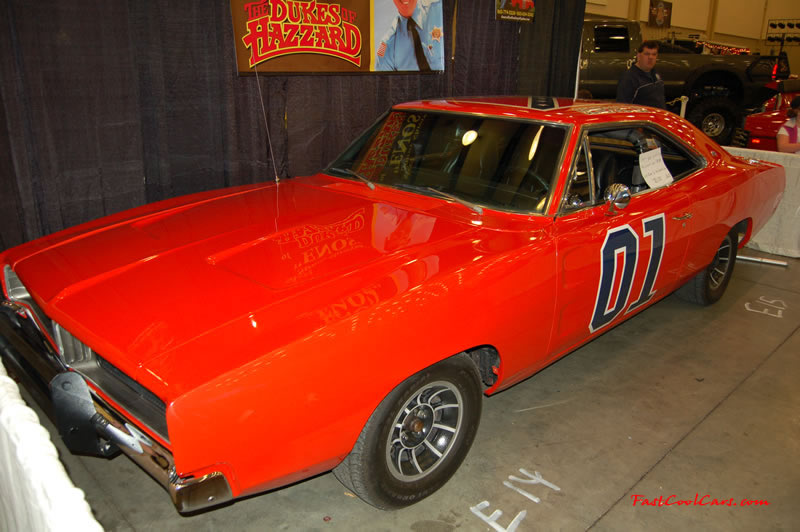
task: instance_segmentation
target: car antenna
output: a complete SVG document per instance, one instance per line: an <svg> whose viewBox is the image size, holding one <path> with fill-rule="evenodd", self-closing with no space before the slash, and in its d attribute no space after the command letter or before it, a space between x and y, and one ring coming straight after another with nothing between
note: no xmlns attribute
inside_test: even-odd
<svg viewBox="0 0 800 532"><path fill-rule="evenodd" d="M258 74L257 63L253 65L253 67L255 74L257 87L264 121L267 138L267 145L274 173L274 179L277 186L280 182L275 161L274 154L271 142L271 139L266 112L264 104L263 97Z"/></svg>

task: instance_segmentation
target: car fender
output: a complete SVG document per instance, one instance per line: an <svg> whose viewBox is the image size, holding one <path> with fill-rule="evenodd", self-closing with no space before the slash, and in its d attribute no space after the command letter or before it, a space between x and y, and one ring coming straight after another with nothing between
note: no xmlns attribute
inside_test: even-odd
<svg viewBox="0 0 800 532"><path fill-rule="evenodd" d="M406 285L406 289L384 299L380 288L375 289L375 297L356 309L279 348L266 353L178 397L168 408L168 423L176 467L182 476L227 458L236 479L231 481L234 496L264 491L334 467L351 449L368 418L384 397L407 377L452 355L489 343L500 351L503 362L498 370L499 381L522 371L530 373L531 357L539 357L544 363L550 328L535 328L501 317L510 308L529 313L534 323L551 323L555 285L553 281L555 258L552 241L539 233L512 236L502 252L492 249L505 234L476 243L477 252L486 249L461 268L449 267L446 274ZM540 280L521 294L518 288L524 279L537 275ZM347 380L333 380L329 376L341 373L345 365ZM453 339L453 330L459 331L457 343ZM405 281L396 276L394 286Z"/></svg>

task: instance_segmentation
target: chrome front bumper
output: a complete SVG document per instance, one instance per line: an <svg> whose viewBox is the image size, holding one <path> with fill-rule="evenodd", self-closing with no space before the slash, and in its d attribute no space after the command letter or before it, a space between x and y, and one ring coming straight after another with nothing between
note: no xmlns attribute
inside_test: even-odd
<svg viewBox="0 0 800 532"><path fill-rule="evenodd" d="M37 324L30 309L16 302L2 301L0 305L0 356L9 372L20 380L56 425L65 444L73 453L103 456L110 456L122 451L149 474L168 491L178 512L192 512L232 500L232 492L224 474L216 472L200 477L178 477L171 452L149 436L127 417L94 393L81 375L71 370L62 363L52 345Z"/></svg>

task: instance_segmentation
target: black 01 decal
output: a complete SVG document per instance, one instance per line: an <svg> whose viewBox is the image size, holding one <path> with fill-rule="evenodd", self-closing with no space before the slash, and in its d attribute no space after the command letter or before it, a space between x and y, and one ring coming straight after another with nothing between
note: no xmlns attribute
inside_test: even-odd
<svg viewBox="0 0 800 532"><path fill-rule="evenodd" d="M649 301L655 293L653 289L659 272L663 256L665 236L665 218L663 213L643 220L644 233L645 237L649 237L651 241L651 252L645 279L639 298L628 308L628 312L635 309Z"/></svg>
<svg viewBox="0 0 800 532"><path fill-rule="evenodd" d="M608 231L601 250L601 276L589 331L594 332L612 322L625 308L629 299L637 266L639 246L639 237L628 224ZM651 241L650 258L641 291L637 300L631 304L628 310L632 310L648 302L655 293L653 289L662 262L665 238L665 218L663 213L643 220L643 235ZM613 301L612 296L615 280L619 276L619 289ZM624 258L622 262L621 272L618 272L618 258L621 254Z"/></svg>

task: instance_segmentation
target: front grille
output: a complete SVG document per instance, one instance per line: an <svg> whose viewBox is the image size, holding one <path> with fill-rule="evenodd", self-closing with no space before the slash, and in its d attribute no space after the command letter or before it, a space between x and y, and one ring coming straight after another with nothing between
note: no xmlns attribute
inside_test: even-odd
<svg viewBox="0 0 800 532"><path fill-rule="evenodd" d="M65 366L75 371L91 382L106 395L166 441L169 442L166 420L166 405L162 400L109 362L101 357L88 346L42 312L31 296L29 292L10 267L4 266L3 271L4 283L11 300L21 304L42 323L56 345L58 357ZM37 323L37 330L42 331Z"/></svg>
<svg viewBox="0 0 800 532"><path fill-rule="evenodd" d="M92 360L93 354L91 349L65 330L57 323L53 322L54 341L56 341L59 352L63 362L70 367L78 367Z"/></svg>
<svg viewBox="0 0 800 532"><path fill-rule="evenodd" d="M132 415L167 441L169 441L166 422L166 404L153 393L81 342L56 323L54 329L58 331L59 345L64 360L67 365L82 375Z"/></svg>

